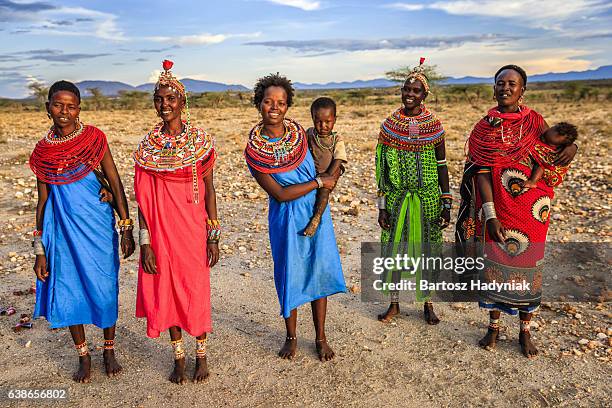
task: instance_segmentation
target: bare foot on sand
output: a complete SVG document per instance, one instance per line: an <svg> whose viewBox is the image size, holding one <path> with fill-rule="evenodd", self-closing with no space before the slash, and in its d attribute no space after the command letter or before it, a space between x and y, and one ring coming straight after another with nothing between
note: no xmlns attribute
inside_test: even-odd
<svg viewBox="0 0 612 408"><path fill-rule="evenodd" d="M486 335L479 341L480 348L481 347L489 351L495 350L497 338L499 334L499 329L495 329L489 328Z"/></svg>
<svg viewBox="0 0 612 408"><path fill-rule="evenodd" d="M204 357L200 358L196 358L196 362L194 371L193 380L194 383L199 383L205 381L209 376L209 371L207 365L207 359L205 355Z"/></svg>
<svg viewBox="0 0 612 408"><path fill-rule="evenodd" d="M433 308L433 304L429 303L425 303L424 306L424 318L426 322L430 325L437 325L440 321L440 320L435 313Z"/></svg>
<svg viewBox="0 0 612 408"><path fill-rule="evenodd" d="M110 350L104 350L103 355L103 359L106 373L108 377L114 377L122 371L122 367L117 361L114 352L111 348Z"/></svg>
<svg viewBox="0 0 612 408"><path fill-rule="evenodd" d="M529 331L521 331L519 335L519 343L521 347L521 350L524 356L528 358L533 358L537 356L538 352L536 347L531 340Z"/></svg>
<svg viewBox="0 0 612 408"><path fill-rule="evenodd" d="M186 383L187 379L185 375L185 357L179 359L175 359L175 364L174 369L169 378L170 381L177 384L182 384Z"/></svg>
<svg viewBox="0 0 612 408"><path fill-rule="evenodd" d="M297 339L294 337L287 337L285 342L278 354L281 358L286 359L291 359L295 356L297 347Z"/></svg>
<svg viewBox="0 0 612 408"><path fill-rule="evenodd" d="M73 378L74 381L80 383L90 383L91 358L88 353L87 355L79 357L79 366L78 370L74 373Z"/></svg>
<svg viewBox="0 0 612 408"><path fill-rule="evenodd" d="M378 316L378 320L384 323L390 323L394 318L394 317L400 313L399 303L395 302L392 302L387 310L384 314L379 314Z"/></svg>
<svg viewBox="0 0 612 408"><path fill-rule="evenodd" d="M323 362L331 360L335 357L335 354L331 347L327 343L326 339L316 339L315 342L316 348L320 361Z"/></svg>

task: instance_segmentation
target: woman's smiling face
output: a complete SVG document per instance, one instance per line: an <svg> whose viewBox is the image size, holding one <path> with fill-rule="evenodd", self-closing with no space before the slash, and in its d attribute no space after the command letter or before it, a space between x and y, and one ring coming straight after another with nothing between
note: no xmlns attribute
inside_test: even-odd
<svg viewBox="0 0 612 408"><path fill-rule="evenodd" d="M525 91L523 80L519 73L512 69L505 69L497 76L495 85L494 86L494 95L499 107L518 107L519 101Z"/></svg>
<svg viewBox="0 0 612 408"><path fill-rule="evenodd" d="M401 94L402 102L404 106L407 110L412 110L420 106L420 105L427 95L425 88L422 82L413 77L406 80L401 90Z"/></svg>
<svg viewBox="0 0 612 408"><path fill-rule="evenodd" d="M154 98L154 105L157 112L164 122L168 122L181 117L182 110L185 105L183 98L167 86L161 86L155 91Z"/></svg>
<svg viewBox="0 0 612 408"><path fill-rule="evenodd" d="M264 90L263 100L260 105L260 110L264 125L276 125L283 122L286 113L288 109L287 98L287 94L284 88L280 86L270 86Z"/></svg>

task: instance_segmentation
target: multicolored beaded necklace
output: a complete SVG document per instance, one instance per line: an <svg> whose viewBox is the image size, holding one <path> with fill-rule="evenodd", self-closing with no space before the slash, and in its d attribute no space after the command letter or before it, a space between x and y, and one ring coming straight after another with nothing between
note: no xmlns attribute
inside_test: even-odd
<svg viewBox="0 0 612 408"><path fill-rule="evenodd" d="M175 137L167 135L163 132L164 121L159 123L143 138L133 155L136 165L146 170L163 173L170 173L177 177L168 177L182 179L189 174L181 171L191 165L191 175L195 204L199 203L199 185L198 180L200 173L211 170L215 158L214 139L202 129L191 127L187 121L183 121L183 131Z"/></svg>
<svg viewBox="0 0 612 408"><path fill-rule="evenodd" d="M438 118L423 105L420 114L415 116L407 116L404 112L404 108L399 108L381 124L378 142L398 149L416 152L435 147L443 140L445 132Z"/></svg>
<svg viewBox="0 0 612 408"><path fill-rule="evenodd" d="M285 118L283 123L285 128L285 134L277 139L272 139L262 133L263 127L263 122L258 123L250 132L249 137L245 151L245 157L247 162L250 167L258 171L266 174L283 172L294 169L303 161L307 151L307 140L305 130L296 122L290 119Z"/></svg>

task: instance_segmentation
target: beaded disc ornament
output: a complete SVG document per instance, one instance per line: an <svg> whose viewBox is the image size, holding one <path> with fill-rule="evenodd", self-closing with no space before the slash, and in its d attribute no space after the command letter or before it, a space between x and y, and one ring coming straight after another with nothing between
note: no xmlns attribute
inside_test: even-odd
<svg viewBox="0 0 612 408"><path fill-rule="evenodd" d="M262 173L277 173L292 170L298 167L306 156L308 146L305 130L296 122L286 117L283 122L285 127L285 135L273 141L262 133L263 127L263 122L258 123L250 132L249 137L245 151L245 157L247 162L250 167Z"/></svg>

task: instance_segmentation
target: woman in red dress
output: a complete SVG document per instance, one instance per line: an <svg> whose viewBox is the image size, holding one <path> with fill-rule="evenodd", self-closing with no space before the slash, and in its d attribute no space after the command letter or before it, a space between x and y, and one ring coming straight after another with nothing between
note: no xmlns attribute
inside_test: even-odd
<svg viewBox="0 0 612 408"><path fill-rule="evenodd" d="M549 127L540 114L521 103L526 88L527 76L523 69L515 65L506 65L495 74L494 95L498 103L497 107L491 109L486 116L477 123L468 140L468 154L460 193L462 198L456 229L456 239L461 249L467 250L466 244L475 239L484 243L486 260L480 281L503 283L524 282L530 283L530 290L510 290L481 292L480 306L490 311L490 322L487 335L478 342L482 348L494 349L499 332L500 311L513 315L519 314L520 320L519 344L524 355L530 358L537 355L537 349L531 340L529 329L532 313L540 307L541 295L542 269L541 265L548 229L553 190L542 178L538 183L537 188L527 189L522 186L531 174L532 160L542 162L541 151L538 147L538 138ZM578 146L571 144L557 155L557 165L567 165L574 157Z"/></svg>
<svg viewBox="0 0 612 408"><path fill-rule="evenodd" d="M182 329L196 337L196 362L193 382L200 382L208 377L206 354L206 336L212 329L211 316L209 268L217 263L219 256L218 244L220 232L213 181L213 167L216 155L213 138L204 131L191 125L188 110L186 122L182 120L181 115L187 104L185 88L171 73L172 62L164 60L164 70L155 86L154 101L155 109L162 120L141 141L135 153L135 193L139 208L140 240L141 254L138 281L136 317L147 317L147 335L155 339L161 332L169 329L176 362L169 381L181 384L185 382L185 354L182 337Z"/></svg>

